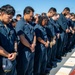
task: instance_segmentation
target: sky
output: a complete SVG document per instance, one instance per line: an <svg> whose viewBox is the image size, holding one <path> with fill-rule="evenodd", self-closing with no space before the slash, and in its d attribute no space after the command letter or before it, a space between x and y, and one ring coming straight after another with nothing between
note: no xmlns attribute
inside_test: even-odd
<svg viewBox="0 0 75 75"><path fill-rule="evenodd" d="M26 6L30 6L34 8L35 12L36 15L36 13L41 14L42 12L46 12L47 13L50 7L55 7L56 8L58 13L61 13L65 7L69 7L72 13L73 11L75 14L75 0L0 0L0 7L4 5L8 4L12 5L15 9L16 10L16 14L21 14L22 16L23 12L23 11Z"/></svg>

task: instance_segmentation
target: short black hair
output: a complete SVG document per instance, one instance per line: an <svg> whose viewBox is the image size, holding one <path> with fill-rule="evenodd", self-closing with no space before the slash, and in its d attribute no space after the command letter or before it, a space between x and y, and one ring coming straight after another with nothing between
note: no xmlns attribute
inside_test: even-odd
<svg viewBox="0 0 75 75"><path fill-rule="evenodd" d="M15 11L14 7L8 4L1 7L1 12L4 12L8 14L9 15L13 15L14 16L15 15Z"/></svg>
<svg viewBox="0 0 75 75"><path fill-rule="evenodd" d="M0 9L0 16L1 14L1 7Z"/></svg>
<svg viewBox="0 0 75 75"><path fill-rule="evenodd" d="M75 18L75 13L74 16Z"/></svg>
<svg viewBox="0 0 75 75"><path fill-rule="evenodd" d="M17 19L13 18L15 19L12 19L11 23L17 22Z"/></svg>
<svg viewBox="0 0 75 75"><path fill-rule="evenodd" d="M71 16L74 16L74 13L70 13Z"/></svg>
<svg viewBox="0 0 75 75"><path fill-rule="evenodd" d="M29 14L31 11L34 12L34 9L30 6L28 6L24 9L23 14L27 13L25 14Z"/></svg>
<svg viewBox="0 0 75 75"><path fill-rule="evenodd" d="M48 12L53 11L53 12L57 12L56 8L52 7L48 10Z"/></svg>
<svg viewBox="0 0 75 75"><path fill-rule="evenodd" d="M17 14L16 17L22 17L22 15L21 14Z"/></svg>
<svg viewBox="0 0 75 75"><path fill-rule="evenodd" d="M65 7L64 10L70 11L70 8L69 7Z"/></svg>
<svg viewBox="0 0 75 75"><path fill-rule="evenodd" d="M43 18L44 19L48 20L48 17L46 16L39 16L38 19L38 24L42 25Z"/></svg>
<svg viewBox="0 0 75 75"><path fill-rule="evenodd" d="M1 13L1 9L0 7L0 11Z"/></svg>
<svg viewBox="0 0 75 75"><path fill-rule="evenodd" d="M46 16L46 13L44 12L40 15L44 16L42 15Z"/></svg>

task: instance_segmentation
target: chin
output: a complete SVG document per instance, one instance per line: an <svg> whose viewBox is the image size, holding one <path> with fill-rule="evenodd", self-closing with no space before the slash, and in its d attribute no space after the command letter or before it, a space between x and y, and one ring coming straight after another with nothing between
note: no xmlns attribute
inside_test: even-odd
<svg viewBox="0 0 75 75"><path fill-rule="evenodd" d="M9 24L9 22L4 22L4 24Z"/></svg>
<svg viewBox="0 0 75 75"><path fill-rule="evenodd" d="M30 23L32 20L29 20Z"/></svg>
<svg viewBox="0 0 75 75"><path fill-rule="evenodd" d="M10 24L8 23L10 22L6 23L6 24Z"/></svg>

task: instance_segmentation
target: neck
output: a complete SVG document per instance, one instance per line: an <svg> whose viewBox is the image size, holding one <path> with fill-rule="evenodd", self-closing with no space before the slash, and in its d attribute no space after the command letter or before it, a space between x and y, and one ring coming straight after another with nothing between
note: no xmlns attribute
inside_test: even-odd
<svg viewBox="0 0 75 75"><path fill-rule="evenodd" d="M7 27L7 26L3 21L4 26Z"/></svg>
<svg viewBox="0 0 75 75"><path fill-rule="evenodd" d="M64 16L64 11L62 13Z"/></svg>
<svg viewBox="0 0 75 75"><path fill-rule="evenodd" d="M4 25L6 28L7 24L3 22L1 15L0 17L0 20Z"/></svg>
<svg viewBox="0 0 75 75"><path fill-rule="evenodd" d="M26 16L24 16L24 20L28 23L27 18L26 20Z"/></svg>
<svg viewBox="0 0 75 75"><path fill-rule="evenodd" d="M7 27L7 24L1 20L4 26Z"/></svg>
<svg viewBox="0 0 75 75"><path fill-rule="evenodd" d="M0 17L0 21L2 21L1 15Z"/></svg>

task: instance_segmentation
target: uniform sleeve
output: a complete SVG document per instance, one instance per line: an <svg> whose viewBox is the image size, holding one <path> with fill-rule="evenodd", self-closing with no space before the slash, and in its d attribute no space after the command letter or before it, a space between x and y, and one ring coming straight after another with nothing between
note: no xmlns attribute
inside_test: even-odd
<svg viewBox="0 0 75 75"><path fill-rule="evenodd" d="M0 34L0 47L1 45L1 32Z"/></svg>
<svg viewBox="0 0 75 75"><path fill-rule="evenodd" d="M15 30L14 31L14 35L15 37L14 38L16 42L18 40L17 35Z"/></svg>
<svg viewBox="0 0 75 75"><path fill-rule="evenodd" d="M66 23L67 25L66 20L64 20L64 19L61 15L58 20L58 23L61 27L63 31L66 31Z"/></svg>
<svg viewBox="0 0 75 75"><path fill-rule="evenodd" d="M74 28L75 26L75 21L74 23Z"/></svg>
<svg viewBox="0 0 75 75"><path fill-rule="evenodd" d="M53 36L50 29L48 28L50 27L46 27L46 30L48 37L52 37Z"/></svg>
<svg viewBox="0 0 75 75"><path fill-rule="evenodd" d="M24 34L23 29L23 23L22 23L18 21L16 25L16 32L19 37L21 35Z"/></svg>
<svg viewBox="0 0 75 75"><path fill-rule="evenodd" d="M72 20L71 22L71 26L72 28L75 27L75 24Z"/></svg>
<svg viewBox="0 0 75 75"><path fill-rule="evenodd" d="M52 39L55 35L54 28L49 22L49 24L46 30L47 30L47 35L49 35Z"/></svg>
<svg viewBox="0 0 75 75"><path fill-rule="evenodd" d="M41 32L37 27L35 30L35 34L37 38L40 37L41 37Z"/></svg>

